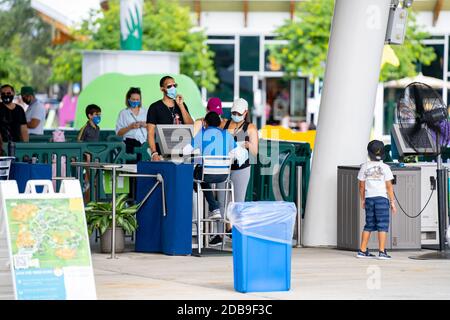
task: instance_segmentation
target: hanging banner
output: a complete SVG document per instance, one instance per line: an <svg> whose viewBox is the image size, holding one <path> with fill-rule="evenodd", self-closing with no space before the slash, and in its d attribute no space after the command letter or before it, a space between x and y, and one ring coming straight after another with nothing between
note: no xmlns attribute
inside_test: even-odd
<svg viewBox="0 0 450 320"><path fill-rule="evenodd" d="M46 188L51 191L43 194L31 193L19 194L16 181L0 181L1 211L0 219L6 227L7 241L9 251L15 298L19 300L49 300L96 299L96 294L86 222L83 201L78 181L63 181L60 193L53 193L51 181L47 181Z"/></svg>
<svg viewBox="0 0 450 320"><path fill-rule="evenodd" d="M142 22L143 4L143 0L121 0L120 5L120 12L121 34L121 50L142 50Z"/></svg>

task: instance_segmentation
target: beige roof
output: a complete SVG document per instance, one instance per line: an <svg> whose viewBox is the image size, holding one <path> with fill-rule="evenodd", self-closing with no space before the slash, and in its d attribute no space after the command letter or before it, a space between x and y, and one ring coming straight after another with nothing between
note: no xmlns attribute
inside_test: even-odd
<svg viewBox="0 0 450 320"><path fill-rule="evenodd" d="M244 11L244 4L247 3L248 7L248 11L272 11L289 12L291 7L291 1L296 5L301 2L310 1L321 1L319 0L246 0L230 0L226 1L220 0L180 0L181 4L188 5L194 11L198 3L201 7L201 11ZM450 10L450 0L414 0L413 5L413 9L417 11L433 11L436 5L437 4L441 3L442 7L442 10Z"/></svg>

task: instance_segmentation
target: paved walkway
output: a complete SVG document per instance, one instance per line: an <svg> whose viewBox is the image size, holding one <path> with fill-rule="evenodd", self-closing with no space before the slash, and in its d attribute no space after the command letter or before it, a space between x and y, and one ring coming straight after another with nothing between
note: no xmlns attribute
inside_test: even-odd
<svg viewBox="0 0 450 320"><path fill-rule="evenodd" d="M160 254L147 254L130 252L119 254L119 259L114 261L106 258L110 255L93 253L93 261L98 299L163 299L167 300L186 299L218 299L222 300L233 299L450 299L450 261L430 260L426 261L409 259L408 257L429 252L424 250L420 252L402 251L392 253L393 259L389 261L377 260L362 260L355 258L352 252L321 248L293 248L291 288L289 292L248 293L244 295L233 290L232 255L196 257L192 256L167 256Z"/></svg>

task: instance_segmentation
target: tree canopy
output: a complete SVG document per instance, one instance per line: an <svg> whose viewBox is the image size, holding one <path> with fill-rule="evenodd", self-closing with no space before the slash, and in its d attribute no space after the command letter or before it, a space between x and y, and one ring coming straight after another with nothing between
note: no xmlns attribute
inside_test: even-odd
<svg viewBox="0 0 450 320"><path fill-rule="evenodd" d="M0 84L8 83L16 87L17 91L22 85L31 85L40 90L44 90L50 73L49 68L38 63L39 59L45 58L49 57L46 51L51 44L51 28L36 16L36 12L31 8L29 0L0 0L0 33L3 39L0 43Z"/></svg>
<svg viewBox="0 0 450 320"><path fill-rule="evenodd" d="M325 69L334 4L334 0L305 1L298 5L296 11L296 19L287 21L276 31L278 39L287 40L287 44L271 48L271 56L285 68L287 77L296 77L299 71L314 78L323 77ZM380 81L384 81L417 75L417 64L429 65L436 57L433 48L425 46L420 42L430 36L426 32L422 32L416 22L414 13L410 9L405 41L403 45L396 45L392 47L400 62L398 67L388 64L384 65L380 73Z"/></svg>

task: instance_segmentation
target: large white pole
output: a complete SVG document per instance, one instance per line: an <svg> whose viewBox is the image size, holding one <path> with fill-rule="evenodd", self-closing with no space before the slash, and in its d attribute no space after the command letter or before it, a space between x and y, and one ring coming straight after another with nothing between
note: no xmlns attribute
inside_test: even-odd
<svg viewBox="0 0 450 320"><path fill-rule="evenodd" d="M336 0L329 44L329 48L317 132L304 224L304 246L335 246L337 241L337 165L357 165L366 160L366 149L372 124L383 48L391 0Z"/></svg>

